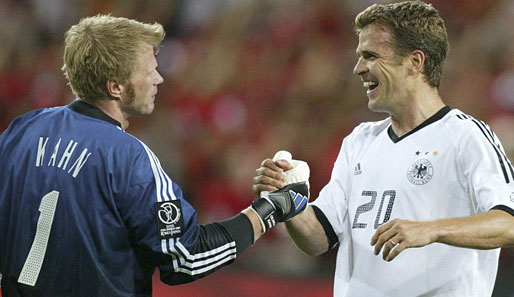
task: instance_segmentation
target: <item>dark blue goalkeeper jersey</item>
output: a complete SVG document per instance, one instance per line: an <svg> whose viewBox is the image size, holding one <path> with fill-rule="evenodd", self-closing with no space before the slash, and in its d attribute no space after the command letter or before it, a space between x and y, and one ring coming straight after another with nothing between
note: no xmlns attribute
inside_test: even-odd
<svg viewBox="0 0 514 297"><path fill-rule="evenodd" d="M77 100L70 105L32 111L15 119L0 137L0 259L1 287L3 296L53 296L151 296L152 275L156 267L160 270L161 280L171 285L189 282L206 275L232 262L240 252L252 244L253 232L249 220L241 214L222 222L203 225L198 225L195 210L183 197L181 188L169 178L156 157L146 145L120 128L119 123L85 102Z"/></svg>

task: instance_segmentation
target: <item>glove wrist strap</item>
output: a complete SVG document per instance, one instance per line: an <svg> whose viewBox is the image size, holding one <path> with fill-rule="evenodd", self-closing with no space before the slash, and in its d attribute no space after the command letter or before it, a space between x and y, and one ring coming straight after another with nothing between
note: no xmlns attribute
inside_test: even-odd
<svg viewBox="0 0 514 297"><path fill-rule="evenodd" d="M261 235L265 233L266 232L266 228L264 222L261 217L254 208L250 206L250 207L247 208L249 209L254 213L255 213L258 218L259 221L261 226Z"/></svg>
<svg viewBox="0 0 514 297"><path fill-rule="evenodd" d="M261 220L264 234L266 232L276 225L277 221L275 210L274 206L270 202L263 198L258 198L253 200L251 207L258 215Z"/></svg>

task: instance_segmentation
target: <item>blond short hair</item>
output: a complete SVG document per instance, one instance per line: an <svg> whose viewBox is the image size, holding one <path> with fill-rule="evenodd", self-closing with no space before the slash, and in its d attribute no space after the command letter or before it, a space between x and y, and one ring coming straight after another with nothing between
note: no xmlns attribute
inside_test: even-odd
<svg viewBox="0 0 514 297"><path fill-rule="evenodd" d="M426 59L423 73L431 87L439 87L442 76L443 63L447 55L449 45L446 28L443 20L432 5L419 1L405 1L398 3L383 5L374 4L357 15L355 21L355 28L358 34L365 27L373 23L384 25L390 29L393 37L393 46L398 56L404 57L409 53L415 50L420 50L424 52Z"/></svg>
<svg viewBox="0 0 514 297"><path fill-rule="evenodd" d="M64 63L62 69L74 94L83 100L93 103L103 99L110 98L106 84L107 80L113 80L119 83L127 83L131 75L137 66L135 62L141 49L146 45L152 45L156 54L165 35L162 25L157 23L149 24L121 17L116 17L109 15L97 15L90 17L84 18L77 24L71 27L65 34Z"/></svg>

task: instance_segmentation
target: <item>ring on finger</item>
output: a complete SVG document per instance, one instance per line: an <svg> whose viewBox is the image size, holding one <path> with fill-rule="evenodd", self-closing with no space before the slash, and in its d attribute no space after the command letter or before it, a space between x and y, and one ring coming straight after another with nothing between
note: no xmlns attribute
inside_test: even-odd
<svg viewBox="0 0 514 297"><path fill-rule="evenodd" d="M391 239L389 239L389 242L394 246L395 246L398 244L395 242Z"/></svg>

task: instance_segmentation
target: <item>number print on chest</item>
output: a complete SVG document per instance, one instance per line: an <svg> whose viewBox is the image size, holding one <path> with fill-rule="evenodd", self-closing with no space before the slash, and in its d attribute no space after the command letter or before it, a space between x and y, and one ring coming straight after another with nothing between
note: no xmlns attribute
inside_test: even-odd
<svg viewBox="0 0 514 297"><path fill-rule="evenodd" d="M394 204L395 199L396 195L396 191L392 190L387 190L383 192L381 198L380 203L374 224L374 229L376 229L388 221L389 221ZM362 192L362 197L369 197L371 199L357 207L355 215L352 226L352 229L362 228L366 228L368 224L359 220L359 216L362 214L373 210L376 202L376 199L378 195L377 191L368 191L366 190ZM381 217L384 205L386 198L388 201L383 220L380 222Z"/></svg>

